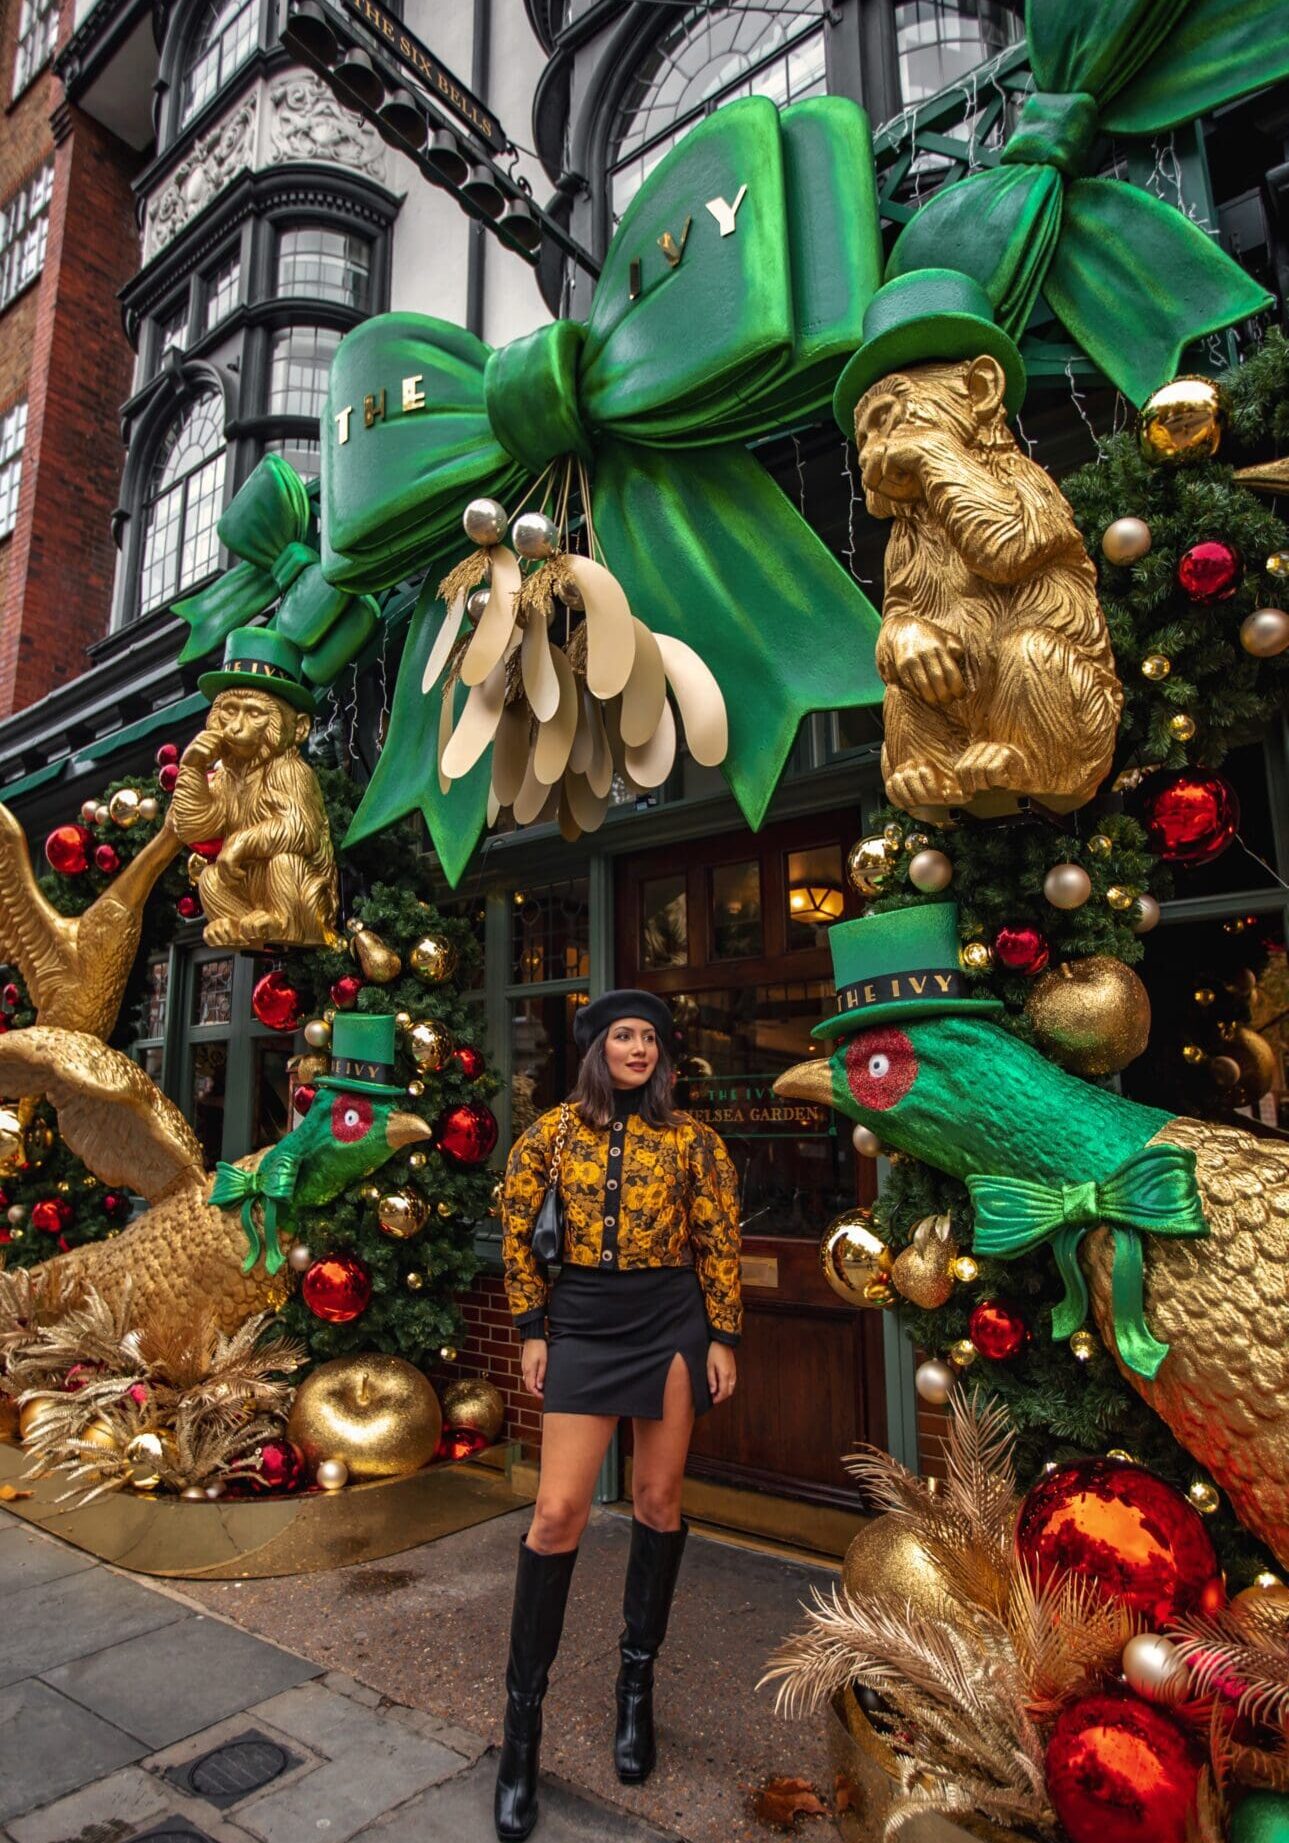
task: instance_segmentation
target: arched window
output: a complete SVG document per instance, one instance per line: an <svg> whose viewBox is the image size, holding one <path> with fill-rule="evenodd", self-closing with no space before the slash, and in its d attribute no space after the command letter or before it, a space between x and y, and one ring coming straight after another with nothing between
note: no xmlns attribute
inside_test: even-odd
<svg viewBox="0 0 1289 1843"><path fill-rule="evenodd" d="M216 526L223 509L225 460L222 399L212 392L188 406L168 431L157 454L143 510L143 534L139 610L143 615L165 604L216 571L220 554Z"/></svg>
<svg viewBox="0 0 1289 1843"><path fill-rule="evenodd" d="M765 10L703 5L694 5L650 46L623 97L610 152L610 202L615 223L649 171L694 122L720 104L748 94L767 95L781 107L826 89L823 26L792 5L767 19Z"/></svg>
<svg viewBox="0 0 1289 1843"><path fill-rule="evenodd" d="M902 100L906 107L940 92L1018 40L1024 31L1021 16L1006 0L897 0L894 11Z"/></svg>
<svg viewBox="0 0 1289 1843"><path fill-rule="evenodd" d="M209 0L204 19L191 41L182 79L179 126L185 127L219 91L255 48L259 13L259 0Z"/></svg>

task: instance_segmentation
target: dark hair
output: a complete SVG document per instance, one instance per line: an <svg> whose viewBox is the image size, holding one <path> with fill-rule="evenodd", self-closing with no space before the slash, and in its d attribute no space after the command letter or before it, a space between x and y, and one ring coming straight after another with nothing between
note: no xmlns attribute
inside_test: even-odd
<svg viewBox="0 0 1289 1843"><path fill-rule="evenodd" d="M605 1053L609 1025L588 1046L581 1062L576 1082L568 1097L585 1124L598 1128L607 1126L615 1115L614 1088ZM658 1061L642 1090L639 1112L642 1119L651 1126L660 1127L677 1125L679 1116L672 1099L673 1065L667 1046L657 1037Z"/></svg>

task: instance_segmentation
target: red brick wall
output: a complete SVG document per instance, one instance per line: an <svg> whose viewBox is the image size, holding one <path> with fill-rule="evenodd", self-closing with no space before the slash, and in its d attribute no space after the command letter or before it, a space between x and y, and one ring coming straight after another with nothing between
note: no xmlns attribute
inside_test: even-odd
<svg viewBox="0 0 1289 1843"><path fill-rule="evenodd" d="M459 1303L466 1326L457 1346L457 1362L443 1367L442 1376L449 1380L462 1376L486 1375L502 1392L506 1400L505 1438L521 1440L525 1457L535 1457L540 1449L541 1417L536 1399L522 1390L519 1365L520 1342L514 1332L500 1275L480 1274Z"/></svg>

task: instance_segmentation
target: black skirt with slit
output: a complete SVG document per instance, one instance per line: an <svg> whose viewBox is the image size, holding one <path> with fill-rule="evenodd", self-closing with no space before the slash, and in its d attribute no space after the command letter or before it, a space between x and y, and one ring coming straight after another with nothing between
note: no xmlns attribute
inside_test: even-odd
<svg viewBox="0 0 1289 1843"><path fill-rule="evenodd" d="M547 1305L548 1355L542 1411L662 1419L665 1385L675 1354L680 1351L689 1371L696 1415L713 1407L705 1371L709 1340L700 1282L692 1265L609 1271L565 1263L551 1287Z"/></svg>

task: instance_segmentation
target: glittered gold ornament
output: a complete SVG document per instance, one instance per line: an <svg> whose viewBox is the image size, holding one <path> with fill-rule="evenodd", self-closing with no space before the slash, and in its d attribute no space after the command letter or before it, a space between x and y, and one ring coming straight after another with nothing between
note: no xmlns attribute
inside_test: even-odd
<svg viewBox="0 0 1289 1843"><path fill-rule="evenodd" d="M425 1224L427 1211L425 1202L418 1194L410 1191L399 1190L381 1195L377 1210L379 1226L383 1233L395 1239L406 1240L420 1233Z"/></svg>
<svg viewBox="0 0 1289 1843"><path fill-rule="evenodd" d="M936 1310L952 1295L954 1281L952 1269L957 1256L957 1247L952 1237L952 1221L948 1214L925 1217L915 1225L910 1242L895 1258L892 1270L893 1283L901 1296L923 1309Z"/></svg>
<svg viewBox="0 0 1289 1843"><path fill-rule="evenodd" d="M1125 566L1145 556L1151 548L1152 535L1148 524L1140 518L1130 515L1117 518L1106 528L1101 541L1102 551L1108 562L1120 566Z"/></svg>
<svg viewBox="0 0 1289 1843"><path fill-rule="evenodd" d="M1094 1334L1085 1329L1080 1329L1072 1334L1069 1340L1069 1347L1073 1356L1080 1362L1089 1362L1098 1350L1098 1343Z"/></svg>
<svg viewBox="0 0 1289 1843"><path fill-rule="evenodd" d="M940 1620L952 1618L958 1605L944 1575L912 1535L908 1519L888 1512L866 1521L848 1545L843 1565L843 1585L848 1596L881 1599L894 1611L910 1606L915 1615Z"/></svg>
<svg viewBox="0 0 1289 1843"><path fill-rule="evenodd" d="M1196 722L1188 713L1178 712L1169 719L1168 728L1171 735L1177 740L1186 741L1192 739L1196 732Z"/></svg>
<svg viewBox="0 0 1289 1843"><path fill-rule="evenodd" d="M505 1401L500 1389L486 1378L461 1378L449 1384L444 1390L442 1404L444 1424L450 1427L470 1427L482 1432L490 1442L495 1440L502 1430L505 1417Z"/></svg>
<svg viewBox="0 0 1289 1843"><path fill-rule="evenodd" d="M418 1068L424 1071L437 1072L444 1068L451 1057L455 1047L454 1039L448 1030L434 1019L422 1019L414 1024L409 1034L409 1048Z"/></svg>
<svg viewBox="0 0 1289 1843"><path fill-rule="evenodd" d="M1143 456L1152 464L1173 465L1210 459L1220 447L1227 411L1225 395L1213 378L1185 374L1150 394L1142 408L1137 435Z"/></svg>
<svg viewBox="0 0 1289 1843"><path fill-rule="evenodd" d="M344 1460L337 1458L329 1458L318 1461L315 1472L315 1481L324 1490L333 1491L342 1489L349 1482L349 1470Z"/></svg>
<svg viewBox="0 0 1289 1843"><path fill-rule="evenodd" d="M1160 682L1168 677L1172 669L1172 662L1167 656L1159 653L1153 653L1144 657L1140 669L1143 677L1152 682Z"/></svg>
<svg viewBox="0 0 1289 1843"><path fill-rule="evenodd" d="M1180 1651L1168 1638L1156 1633L1140 1633L1127 1642L1122 1655L1123 1675L1130 1688L1148 1700L1167 1705L1185 1700L1190 1692L1190 1675Z"/></svg>
<svg viewBox="0 0 1289 1843"><path fill-rule="evenodd" d="M1149 1037L1151 1017L1148 993L1138 976L1120 961L1108 955L1095 955L1061 964L1038 977L1024 1005L1039 1047L1063 1068L1086 1077L1119 1072L1143 1052Z"/></svg>
<svg viewBox="0 0 1289 1843"><path fill-rule="evenodd" d="M1133 907L1137 897L1137 893L1129 887L1118 885L1111 885L1106 892L1106 901L1109 907L1118 912L1123 912Z"/></svg>
<svg viewBox="0 0 1289 1843"><path fill-rule="evenodd" d="M391 1355L372 1353L333 1359L314 1370L297 1389L286 1432L314 1466L327 1459L343 1459L353 1480L396 1476L417 1470L432 1458L442 1426L438 1400L427 1378L409 1362Z"/></svg>
<svg viewBox="0 0 1289 1843"><path fill-rule="evenodd" d="M1220 1507L1221 1499L1219 1492L1210 1480L1197 1478L1189 1486L1187 1496L1190 1503L1203 1515L1214 1515Z"/></svg>
<svg viewBox="0 0 1289 1843"><path fill-rule="evenodd" d="M127 787L119 789L112 794L108 803L108 812L110 820L123 829L129 829L137 823L140 817L140 795L136 789Z"/></svg>
<svg viewBox="0 0 1289 1843"><path fill-rule="evenodd" d="M872 1227L870 1212L857 1207L841 1214L830 1223L820 1243L820 1265L824 1278L834 1293L851 1305L862 1308L884 1308L894 1303L895 1296L892 1282L893 1260L889 1249Z"/></svg>
<svg viewBox="0 0 1289 1843"><path fill-rule="evenodd" d="M861 897L871 898L878 893L891 869L892 859L891 849L883 835L873 835L860 839L850 850L847 861L847 874L853 888Z"/></svg>
<svg viewBox="0 0 1289 1843"><path fill-rule="evenodd" d="M397 979L403 969L400 956L386 945L375 933L364 928L361 923L349 922L351 953L358 963L366 980L376 984L388 984Z"/></svg>
<svg viewBox="0 0 1289 1843"><path fill-rule="evenodd" d="M920 1364L915 1374L915 1387L919 1397L933 1405L942 1405L949 1400L955 1381L955 1374L950 1365L940 1359L929 1359Z"/></svg>
<svg viewBox="0 0 1289 1843"><path fill-rule="evenodd" d="M457 964L457 952L452 943L442 936L426 935L416 942L409 955L409 964L412 970L423 983L429 985L439 984L450 978Z"/></svg>
<svg viewBox="0 0 1289 1843"><path fill-rule="evenodd" d="M968 970L979 972L987 971L993 965L993 951L987 944L980 941L968 941L962 945L960 952L961 964Z"/></svg>
<svg viewBox="0 0 1289 1843"><path fill-rule="evenodd" d="M1242 648L1252 656L1260 658L1277 657L1289 647L1289 613L1277 607L1263 607L1252 612L1241 624L1240 637Z"/></svg>

